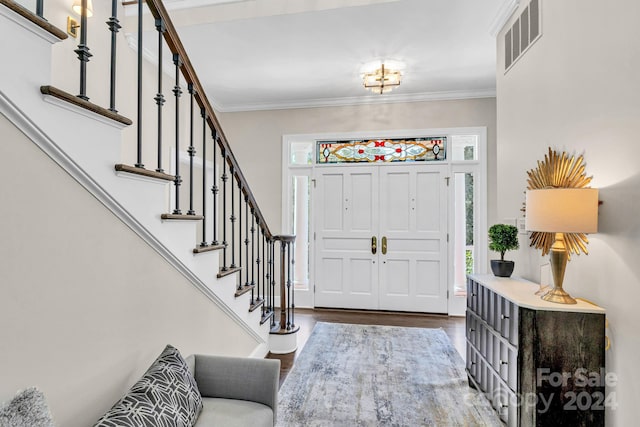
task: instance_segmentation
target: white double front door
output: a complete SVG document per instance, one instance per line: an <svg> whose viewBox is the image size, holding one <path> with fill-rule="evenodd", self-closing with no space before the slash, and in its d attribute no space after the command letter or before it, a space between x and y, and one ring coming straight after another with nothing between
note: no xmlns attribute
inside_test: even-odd
<svg viewBox="0 0 640 427"><path fill-rule="evenodd" d="M442 313L447 313L447 198L446 165L414 164L368 166L364 165L320 167L315 172L315 286L315 307L324 307Z"/></svg>

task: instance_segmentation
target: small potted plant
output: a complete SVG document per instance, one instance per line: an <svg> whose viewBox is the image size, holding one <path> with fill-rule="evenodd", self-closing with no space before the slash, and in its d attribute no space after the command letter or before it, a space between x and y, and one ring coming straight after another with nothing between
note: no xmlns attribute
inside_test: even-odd
<svg viewBox="0 0 640 427"><path fill-rule="evenodd" d="M505 224L495 224L488 229L489 245L489 249L496 252L499 252L501 256L500 260L491 260L491 268L495 276L502 277L510 277L514 269L514 261L505 261L504 256L506 251L518 249L519 247L518 236L518 230L516 226Z"/></svg>

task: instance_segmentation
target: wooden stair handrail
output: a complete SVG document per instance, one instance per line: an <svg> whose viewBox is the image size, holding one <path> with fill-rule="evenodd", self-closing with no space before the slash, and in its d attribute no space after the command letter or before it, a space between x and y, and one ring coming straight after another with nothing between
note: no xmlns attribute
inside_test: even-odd
<svg viewBox="0 0 640 427"><path fill-rule="evenodd" d="M37 15L30 10L12 0L0 0L0 5L3 5L12 10L26 19L37 25L60 40L64 40L68 38L67 34L50 23L45 19Z"/></svg>
<svg viewBox="0 0 640 427"><path fill-rule="evenodd" d="M269 240L273 240L274 236L271 232L244 175L225 135L200 81L182 43L167 11L161 0L145 0L154 18L163 20L165 28L163 35L167 45L173 54L177 53L180 57L182 62L182 73L187 83L192 84L195 90L194 96L199 107L205 110L210 128L216 131L217 139L217 143L224 152L228 163L233 168L234 174L242 184L243 192L248 199L250 205L264 230L264 234Z"/></svg>

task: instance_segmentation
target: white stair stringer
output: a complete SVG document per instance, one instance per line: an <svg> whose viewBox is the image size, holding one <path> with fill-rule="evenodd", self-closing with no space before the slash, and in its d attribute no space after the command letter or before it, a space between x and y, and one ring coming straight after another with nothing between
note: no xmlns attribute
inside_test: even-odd
<svg viewBox="0 0 640 427"><path fill-rule="evenodd" d="M0 67L0 111L51 158L152 247L197 288L255 339L257 345L250 356L263 357L268 351L269 323L260 324L260 310L249 312L250 293L235 297L236 274L218 279L219 251L213 251L194 255L192 251L198 241L196 221L161 221L160 213L168 213L168 194L170 182L152 182L148 179L128 179L115 172L114 165L120 162L121 131L120 126L83 111L74 111L76 107L66 105L62 108L51 102L44 102L39 88L51 78L51 45L54 41L39 27L20 17L6 18L11 12L0 6L0 38L4 57L20 58L21 66ZM87 135L87 139L78 136Z"/></svg>

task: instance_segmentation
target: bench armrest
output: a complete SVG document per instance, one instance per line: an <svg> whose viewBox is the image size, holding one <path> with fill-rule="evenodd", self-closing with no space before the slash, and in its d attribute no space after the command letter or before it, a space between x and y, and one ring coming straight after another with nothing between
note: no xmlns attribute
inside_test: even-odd
<svg viewBox="0 0 640 427"><path fill-rule="evenodd" d="M257 402L269 406L273 411L275 424L278 401L278 395L280 364L280 360L206 355L195 355L194 376L202 397L225 398Z"/></svg>

